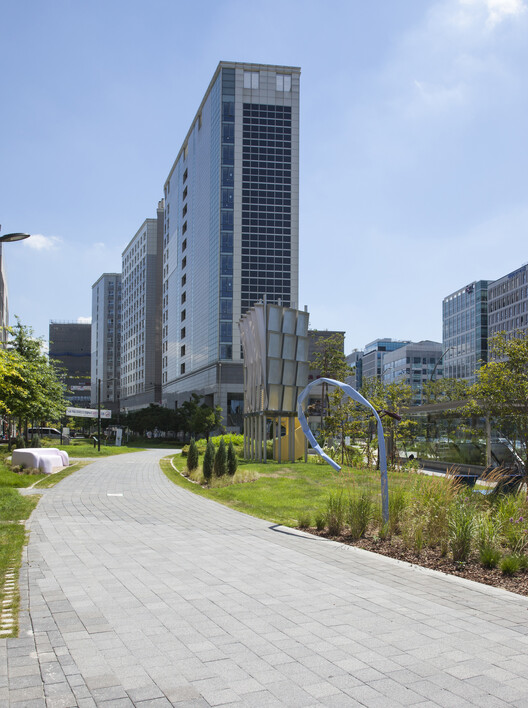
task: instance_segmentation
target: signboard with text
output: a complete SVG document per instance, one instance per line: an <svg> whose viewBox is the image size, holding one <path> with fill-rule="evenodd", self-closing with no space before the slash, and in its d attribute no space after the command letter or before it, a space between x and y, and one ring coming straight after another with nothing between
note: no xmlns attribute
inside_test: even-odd
<svg viewBox="0 0 528 708"><path fill-rule="evenodd" d="M68 407L66 410L66 416L78 417L98 418L98 413L97 409L78 408L72 407ZM105 418L106 419L111 418L112 414L110 410L101 410L100 413L101 418Z"/></svg>

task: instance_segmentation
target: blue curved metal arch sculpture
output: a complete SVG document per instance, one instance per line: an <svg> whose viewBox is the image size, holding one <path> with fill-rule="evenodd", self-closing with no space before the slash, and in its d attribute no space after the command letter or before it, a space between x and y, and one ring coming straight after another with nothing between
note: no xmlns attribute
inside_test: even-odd
<svg viewBox="0 0 528 708"><path fill-rule="evenodd" d="M304 434L315 451L329 464L337 471L341 471L341 466L329 457L322 449L309 428L302 405L308 394L313 387L324 382L339 388L348 396L357 402L371 410L377 421L381 483L382 511L383 522L388 523L389 517L388 480L387 470L386 449L383 427L380 416L371 403L352 387L348 384L327 378L319 378L308 384L302 391L297 400L298 418Z"/></svg>

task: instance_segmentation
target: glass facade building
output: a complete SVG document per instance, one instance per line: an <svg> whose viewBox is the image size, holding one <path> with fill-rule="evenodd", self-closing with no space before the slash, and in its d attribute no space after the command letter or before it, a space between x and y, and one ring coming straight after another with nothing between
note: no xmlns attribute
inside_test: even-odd
<svg viewBox="0 0 528 708"><path fill-rule="evenodd" d="M180 405L193 391L204 397L207 403L223 406L227 426L236 425L229 417L231 411L240 413L243 396L242 356L238 323L243 314L260 300L296 308L298 296L298 201L299 95L300 69L293 67L220 62L164 185L165 217L163 240L162 308L162 402L168 406Z"/></svg>
<svg viewBox="0 0 528 708"><path fill-rule="evenodd" d="M487 362L488 352L488 291L493 281L482 280L474 281L443 299L443 341L444 355L443 359L444 377L448 378L463 379L471 383L475 381L477 370L481 364Z"/></svg>
<svg viewBox="0 0 528 708"><path fill-rule="evenodd" d="M506 275L490 284L488 290L488 305L489 319L488 328L490 337L500 332L506 332L509 336L513 336L515 332L528 330L528 281L527 266L523 265L522 267Z"/></svg>
<svg viewBox="0 0 528 708"><path fill-rule="evenodd" d="M129 411L144 407L152 403L160 403L161 397L161 290L162 246L164 219L164 204L163 200L158 204L157 219L146 219L123 252L122 257L122 297L121 366L120 370L121 380L121 406Z"/></svg>
<svg viewBox="0 0 528 708"><path fill-rule="evenodd" d="M90 401L92 408L97 406L97 381L101 380L101 403L104 407L117 412L120 398L121 325L121 273L104 273L92 287L91 361L91 390Z"/></svg>
<svg viewBox="0 0 528 708"><path fill-rule="evenodd" d="M442 344L429 340L424 340L416 343L408 343L401 347L385 354L383 360L383 370L382 381L387 384L402 382L411 386L412 392L412 405L419 405L424 402L423 385L426 381L443 378L444 374L442 363Z"/></svg>

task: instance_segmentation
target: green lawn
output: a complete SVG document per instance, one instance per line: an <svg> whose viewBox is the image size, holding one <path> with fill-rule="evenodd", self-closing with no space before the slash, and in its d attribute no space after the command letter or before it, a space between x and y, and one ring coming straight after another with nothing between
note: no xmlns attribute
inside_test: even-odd
<svg viewBox="0 0 528 708"><path fill-rule="evenodd" d="M369 487L381 500L380 477L379 472L345 469L336 474L329 465L312 462L282 463L270 462L266 464L250 462L239 462L239 470L245 469L255 471L260 475L256 481L215 488L204 488L187 480L172 468L169 460L162 460L162 469L169 478L177 484L197 493L254 516L285 525L297 526L300 515L308 513L312 515L325 510L329 494L341 490L346 492L354 489ZM390 472L389 477L389 489L402 485L408 478L408 472ZM175 467L179 470L185 469L187 459L178 454L172 458Z"/></svg>

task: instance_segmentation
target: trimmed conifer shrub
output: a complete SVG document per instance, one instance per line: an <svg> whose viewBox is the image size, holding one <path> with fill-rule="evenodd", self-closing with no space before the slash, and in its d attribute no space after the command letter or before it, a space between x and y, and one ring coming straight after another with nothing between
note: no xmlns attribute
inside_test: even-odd
<svg viewBox="0 0 528 708"><path fill-rule="evenodd" d="M203 460L203 464L202 469L205 480L208 482L211 480L213 473L215 454L215 449L213 444L210 440L207 444Z"/></svg>
<svg viewBox="0 0 528 708"><path fill-rule="evenodd" d="M194 437L190 443L187 456L187 468L189 472L194 471L198 466L199 456L198 451Z"/></svg>
<svg viewBox="0 0 528 708"><path fill-rule="evenodd" d="M227 468L227 455L226 450L225 443L223 438L221 438L215 457L214 462L214 472L215 476L220 477L226 474Z"/></svg>
<svg viewBox="0 0 528 708"><path fill-rule="evenodd" d="M238 460L232 441L230 441L227 450L227 471L230 476L234 476L238 466Z"/></svg>

